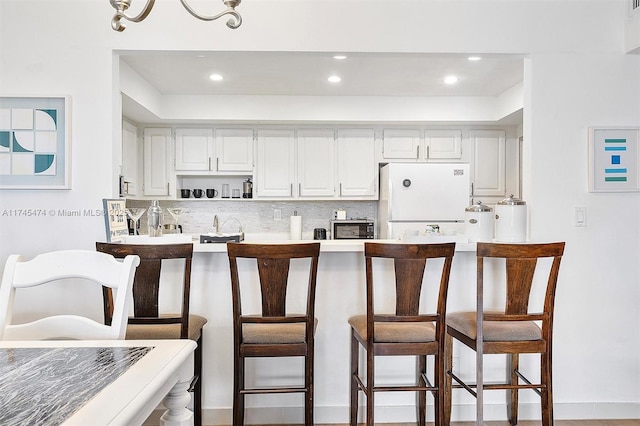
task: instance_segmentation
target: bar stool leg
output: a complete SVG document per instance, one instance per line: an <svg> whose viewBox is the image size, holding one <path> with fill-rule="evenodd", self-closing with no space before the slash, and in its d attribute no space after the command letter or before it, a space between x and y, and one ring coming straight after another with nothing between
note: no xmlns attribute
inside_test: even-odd
<svg viewBox="0 0 640 426"><path fill-rule="evenodd" d="M517 425L518 421L518 389L511 389L509 392L508 407L509 421L511 425ZM519 354L509 354L507 358L507 368L509 369L507 372L508 384L518 384L518 377L516 373L519 367Z"/></svg>
<svg viewBox="0 0 640 426"><path fill-rule="evenodd" d="M417 420L418 426L425 426L426 422L426 391L416 391L416 398ZM426 386L426 383L423 379L424 376L422 375L426 373L426 356L422 355L418 355L416 358L416 386ZM436 409L437 411L437 403L436 405Z"/></svg>
<svg viewBox="0 0 640 426"><path fill-rule="evenodd" d="M366 418L366 422L367 426L374 426L374 383L374 357L373 350L368 350L366 355L367 359L367 372L366 395L367 400L366 403Z"/></svg>
<svg viewBox="0 0 640 426"><path fill-rule="evenodd" d="M237 356L236 358L234 380L234 389L233 412L233 426L244 426L244 394L241 392L244 388L244 384L245 380L244 375L245 359Z"/></svg>
<svg viewBox="0 0 640 426"><path fill-rule="evenodd" d="M542 402L541 400L542 412L542 426L553 426L554 421L553 410L552 385L552 377L551 344L549 341L547 353L541 354L541 382L544 386L541 390Z"/></svg>
<svg viewBox="0 0 640 426"><path fill-rule="evenodd" d="M447 333L445 337L445 350L444 383L444 404L442 415L442 424L445 426L449 426L451 421L452 399L452 377L446 372L452 371L453 363L453 338Z"/></svg>
<svg viewBox="0 0 640 426"><path fill-rule="evenodd" d="M305 386L307 390L305 394L305 426L313 426L313 414L314 410L313 403L313 394L314 388L313 379L314 361L313 346L309 353L305 358Z"/></svg>
<svg viewBox="0 0 640 426"><path fill-rule="evenodd" d="M358 399L359 387L355 377L359 374L359 343L356 338L353 329L351 331L351 370L350 393L350 426L357 426Z"/></svg>

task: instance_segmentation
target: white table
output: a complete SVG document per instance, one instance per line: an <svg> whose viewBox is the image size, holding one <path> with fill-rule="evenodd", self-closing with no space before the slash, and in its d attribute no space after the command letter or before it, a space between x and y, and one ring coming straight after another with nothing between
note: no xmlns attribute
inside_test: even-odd
<svg viewBox="0 0 640 426"><path fill-rule="evenodd" d="M72 425L141 425L162 400L167 408L160 421L163 426L185 426L193 424L193 413L186 408L190 400L188 389L193 372L193 352L196 346L195 341L183 340L64 341L0 341L0 424L7 425L57 424Z"/></svg>

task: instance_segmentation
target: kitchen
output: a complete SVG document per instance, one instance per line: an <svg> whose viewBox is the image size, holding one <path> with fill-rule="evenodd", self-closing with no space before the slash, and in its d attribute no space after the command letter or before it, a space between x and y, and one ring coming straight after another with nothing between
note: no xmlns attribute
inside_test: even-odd
<svg viewBox="0 0 640 426"><path fill-rule="evenodd" d="M524 56L523 110L522 191L516 191L529 205L531 237L540 240L562 239L569 241L558 294L557 329L555 395L559 414L566 418L636 416L639 402L637 349L639 336L623 331L638 321L638 194L593 194L587 192L587 127L595 125L637 125L640 115L637 56L624 46L625 2L583 2L578 9L573 2L456 2L402 2L392 10L401 11L402 19L389 19L390 4L382 2L343 2L337 15L334 2L245 1L244 27L231 34L224 25L194 24L177 2L160 2L145 24L131 25L124 34L112 34L108 24L109 4L74 2L62 11L52 2L39 2L36 9L27 2L2 1L0 15L3 53L0 82L3 94L70 94L73 102L73 180L72 191L2 191L2 209L46 208L71 210L99 208L102 198L117 197L122 119L120 91L136 96L136 87L122 87L117 54L127 50L186 51L261 51L457 53L484 52ZM477 123L496 120L510 102L508 93L499 100L461 99L400 99L373 97L351 99L313 96L294 98L282 96L248 98L221 95L217 102L191 96L163 95L152 91L139 95L177 126L200 127L189 121L215 116L215 125L261 123L268 120L280 123L316 122L333 123L344 129L357 122L384 122L419 128L425 121ZM42 251L64 248L90 247L105 235L101 217L4 218L0 230L3 259L15 251L30 256ZM233 205L266 205L264 217L278 232L288 233L287 219L296 207L303 218L315 218L295 201L273 201L275 207L257 199ZM337 282L362 282L362 276L338 272L358 263L357 254L332 254L326 258L336 267L322 272L335 284L325 290L335 295ZM197 280L229 279L214 272L228 266L221 254L201 254L201 259L211 255L211 265L199 273ZM337 200L316 216L323 224L308 224L307 232L318 226L327 227L333 208L354 209L350 202ZM211 334L229 338L215 323L224 323L229 311L210 314ZM587 227L574 228L574 206L585 206L588 213ZM225 391L210 381L205 392L213 401L226 399ZM233 202L189 200L186 205L189 210L211 203L226 210ZM210 284L201 295L208 299L228 299L229 293L218 293ZM209 364L213 374L226 375L224 361ZM344 383L346 372L328 379L327 387ZM344 409L336 396L328 395L323 404ZM589 319L588 312L606 312L606 320ZM215 212L203 213L203 229L209 226ZM282 221L273 220L273 208L282 208ZM589 343L594 330L601 335L599 345ZM256 219L254 232L270 229ZM46 311L47 301L38 301L31 306ZM331 310L331 314L346 307L339 300ZM579 374L594 365L600 366L588 376ZM583 296L579 303L572 298L577 291ZM345 326L338 314L335 327Z"/></svg>

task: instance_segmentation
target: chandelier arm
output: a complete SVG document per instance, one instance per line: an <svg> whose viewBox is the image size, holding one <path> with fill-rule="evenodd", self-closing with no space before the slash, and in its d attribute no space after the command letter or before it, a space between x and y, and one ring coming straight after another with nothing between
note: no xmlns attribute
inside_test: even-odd
<svg viewBox="0 0 640 426"><path fill-rule="evenodd" d="M241 25L242 21L241 15L236 11L234 7L229 7L225 10L217 15L209 16L201 15L192 8L187 2L187 0L180 0L185 9L193 16L198 19L205 21L212 21L217 19L225 15L229 15L233 17L228 20L226 24L229 28L234 29L238 28Z"/></svg>
<svg viewBox="0 0 640 426"><path fill-rule="evenodd" d="M117 9L112 20L112 26L113 30L120 32L124 31L126 26L120 22L123 18L132 22L139 22L145 19L149 14L154 6L155 0L147 0L146 4L142 10L138 15L132 17L127 15L126 12L129 6L129 2L127 1L110 0L112 6Z"/></svg>

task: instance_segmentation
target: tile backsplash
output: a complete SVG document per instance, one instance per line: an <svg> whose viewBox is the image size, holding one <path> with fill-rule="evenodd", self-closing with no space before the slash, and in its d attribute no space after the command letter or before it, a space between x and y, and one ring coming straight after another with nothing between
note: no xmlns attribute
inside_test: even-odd
<svg viewBox="0 0 640 426"><path fill-rule="evenodd" d="M289 217L294 215L294 210L302 219L302 226L303 238L310 238L314 228L325 228L329 230L330 221L333 220L334 210L339 209L346 210L347 219L354 218L360 218L377 219L377 201L279 201L247 200L243 199L224 201L218 199L212 200L205 199L175 200L160 200L159 204L164 209L164 223L176 223L165 208L179 207L186 208L186 212L180 219L184 233L193 234L200 234L212 232L214 215L217 215L221 232L238 232L238 225L235 219L240 222L245 233L289 233ZM127 207L141 207L146 208L151 205L151 200L127 200ZM146 214L140 219L140 233L145 234L147 225ZM274 215L279 210L282 220L275 220Z"/></svg>

